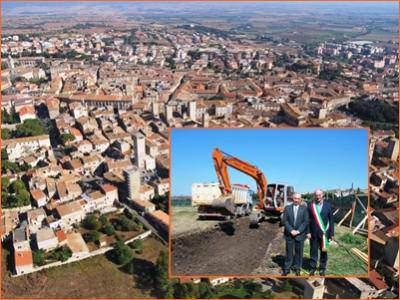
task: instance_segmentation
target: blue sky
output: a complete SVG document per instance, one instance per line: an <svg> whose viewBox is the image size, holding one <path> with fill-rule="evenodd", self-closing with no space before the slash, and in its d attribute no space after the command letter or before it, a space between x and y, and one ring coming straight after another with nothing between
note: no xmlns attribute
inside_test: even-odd
<svg viewBox="0 0 400 300"><path fill-rule="evenodd" d="M362 129L329 129L325 130L315 129L281 129L265 130L243 129L205 129L187 130L171 129L171 165L172 195L190 195L192 182L216 182L217 180L211 156L212 150L217 147L226 152L256 166L263 171L269 183L278 182L284 182L293 185L297 192L310 192L316 189L349 188L353 182L354 187L367 188L368 154L367 146L368 132ZM248 183L255 191L256 185L252 178L229 167L231 183Z"/></svg>

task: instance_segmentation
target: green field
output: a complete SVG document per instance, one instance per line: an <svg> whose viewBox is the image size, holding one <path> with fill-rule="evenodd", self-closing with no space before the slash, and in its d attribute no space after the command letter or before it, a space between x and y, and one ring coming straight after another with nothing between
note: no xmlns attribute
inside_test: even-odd
<svg viewBox="0 0 400 300"><path fill-rule="evenodd" d="M330 246L328 254L328 263L326 275L358 275L363 276L367 275L367 266L363 261L350 251L351 248L356 247L368 255L367 241L366 237L357 234L353 235L348 227L335 227L335 240L340 245L336 246ZM304 249L304 257L302 274L308 274L309 251L309 243L306 243Z"/></svg>

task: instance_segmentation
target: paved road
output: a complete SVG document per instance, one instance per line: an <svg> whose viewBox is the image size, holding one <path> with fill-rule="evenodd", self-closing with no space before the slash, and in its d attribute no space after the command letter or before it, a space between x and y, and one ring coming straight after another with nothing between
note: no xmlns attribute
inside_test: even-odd
<svg viewBox="0 0 400 300"><path fill-rule="evenodd" d="M139 214L135 209L131 208L128 204L124 203L120 203L122 204L124 208L128 209L129 212L134 216L141 222L143 223L146 228L152 231L155 235L161 239L164 244L168 244L167 242L168 238L166 235L166 233L162 232L154 227L147 219Z"/></svg>

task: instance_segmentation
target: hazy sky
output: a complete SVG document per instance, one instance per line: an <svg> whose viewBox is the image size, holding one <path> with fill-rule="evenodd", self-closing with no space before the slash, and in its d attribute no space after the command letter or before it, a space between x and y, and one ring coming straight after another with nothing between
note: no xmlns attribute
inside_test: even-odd
<svg viewBox="0 0 400 300"><path fill-rule="evenodd" d="M174 128L171 132L171 165L172 195L190 195L192 182L216 182L217 180L211 156L212 150L217 147L226 152L256 166L263 171L269 183L278 182L290 183L298 192L309 192L318 187L323 189L342 188L350 188L353 182L355 187L366 188L368 177L367 170L368 166L367 131L362 129L350 129L342 130L332 129L324 130L308 129L304 130L290 129L257 130L231 129L214 129L178 130ZM248 183L254 191L256 187L254 180L246 175L229 167L231 183Z"/></svg>
<svg viewBox="0 0 400 300"><path fill-rule="evenodd" d="M231 8L239 7L244 9L274 8L297 9L333 9L337 11L344 11L357 13L364 12L376 12L376 13L393 11L394 14L397 14L397 2L354 2L280 2L242 2L228 2L218 3L215 1L205 3L199 2L188 2L182 1L182 3L164 1L164 3L160 2L116 2L110 1L101 2L80 1L72 2L53 2L49 1L39 2L2 2L3 13L5 14L17 12L21 12L21 7L29 13L29 9L41 7L45 11L49 9L53 10L61 7L64 13L68 13L68 7L73 8L79 6L116 6L148 8L158 8L181 7L198 9L196 7L215 8L222 8L226 7Z"/></svg>

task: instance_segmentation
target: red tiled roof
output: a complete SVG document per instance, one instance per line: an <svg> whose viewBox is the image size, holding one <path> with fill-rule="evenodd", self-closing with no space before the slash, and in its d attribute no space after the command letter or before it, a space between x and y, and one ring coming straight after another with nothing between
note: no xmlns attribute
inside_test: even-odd
<svg viewBox="0 0 400 300"><path fill-rule="evenodd" d="M26 250L22 251L15 251L14 254L14 259L15 265L16 267L20 266L31 265L33 264L33 259L32 252L29 250Z"/></svg>
<svg viewBox="0 0 400 300"><path fill-rule="evenodd" d="M65 230L59 229L61 230L57 230L56 233L57 238L59 243L65 240L66 240L66 235L64 231Z"/></svg>
<svg viewBox="0 0 400 300"><path fill-rule="evenodd" d="M20 116L28 114L33 114L34 116L35 112L35 111L33 107L31 106L26 106L22 107L19 111L19 114Z"/></svg>
<svg viewBox="0 0 400 300"><path fill-rule="evenodd" d="M104 184L100 186L102 187L101 188L105 193L115 191L117 189L114 185L110 184Z"/></svg>
<svg viewBox="0 0 400 300"><path fill-rule="evenodd" d="M166 225L167 226L169 226L169 215L164 212L165 211L159 210L157 210L150 213L148 214L152 217L160 221Z"/></svg>

